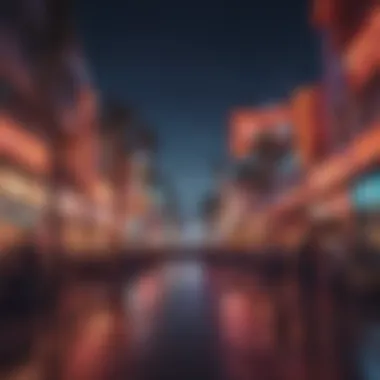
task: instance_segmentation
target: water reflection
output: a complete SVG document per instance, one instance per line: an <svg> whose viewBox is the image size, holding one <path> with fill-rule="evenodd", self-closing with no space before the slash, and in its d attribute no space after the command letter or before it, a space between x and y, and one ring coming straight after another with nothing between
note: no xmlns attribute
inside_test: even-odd
<svg viewBox="0 0 380 380"><path fill-rule="evenodd" d="M148 369L144 374L144 379L197 379L201 380L220 379L220 372L217 345L215 317L213 313L213 300L208 285L204 267L199 262L184 262L180 264L169 264L165 269L165 296L159 320L157 329L152 337L152 349L147 360Z"/></svg>

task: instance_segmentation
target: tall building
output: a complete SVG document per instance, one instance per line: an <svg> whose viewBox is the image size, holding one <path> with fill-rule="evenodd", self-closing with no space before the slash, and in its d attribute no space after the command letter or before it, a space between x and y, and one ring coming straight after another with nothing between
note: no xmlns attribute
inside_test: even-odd
<svg viewBox="0 0 380 380"><path fill-rule="evenodd" d="M327 208L340 218L346 218L350 215L349 202L339 202L346 199L350 184L359 175L376 166L380 152L378 148L380 139L379 118L380 84L378 80L379 58L376 40L380 37L380 11L378 1L315 0L312 15L313 24L320 36L323 70L320 84L315 88L301 88L292 98L294 122L299 135L299 141L305 167L305 178L288 191L284 192L268 210L268 215L285 229L290 214L317 204L319 208ZM338 212L331 206L338 203L346 206Z"/></svg>
<svg viewBox="0 0 380 380"><path fill-rule="evenodd" d="M38 4L30 1L17 2L5 10L4 26L0 37L5 44L1 44L2 62L0 66L1 84L5 90L2 95L2 131L9 136L8 141L0 146L0 155L7 163L11 162L12 170L20 170L28 175L38 172L38 182L43 184L45 196L48 190L54 189L55 194L54 201L50 196L48 207L44 207L44 211L49 210L44 217L40 217L37 224L44 220L42 230L51 231L43 235L51 240L50 245L62 244L67 248L76 250L70 242L75 234L91 222L91 201L88 199L93 187L96 151L94 143L97 115L97 95L87 74L87 66L80 47L75 40L75 32L72 26L70 2L61 1L53 2L45 0ZM58 218L50 219L54 215L60 214L61 221L67 217L66 212L81 211L75 222L69 221L57 224ZM33 226L29 225L27 229L28 233L34 235ZM83 242L73 244L79 249L79 245L84 248ZM67 206L75 201L77 208ZM63 232L58 239L58 230ZM74 231L61 231L68 229Z"/></svg>
<svg viewBox="0 0 380 380"><path fill-rule="evenodd" d="M380 84L377 73L378 65L378 56L377 41L380 36L380 11L379 4L372 0L357 1L327 0L315 1L312 17L313 23L320 35L322 47L323 74L323 84L325 88L329 119L330 143L330 149L331 153L343 146L363 131L368 130L378 118Z"/></svg>

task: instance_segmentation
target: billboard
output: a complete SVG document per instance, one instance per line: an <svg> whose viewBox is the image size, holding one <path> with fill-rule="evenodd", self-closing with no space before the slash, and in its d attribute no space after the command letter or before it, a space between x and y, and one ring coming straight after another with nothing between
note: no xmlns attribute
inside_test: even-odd
<svg viewBox="0 0 380 380"><path fill-rule="evenodd" d="M264 131L268 130L276 130L281 133L284 126L288 126L290 121L290 115L289 108L285 105L278 105L274 106L271 106L255 108L239 108L232 111L229 122L229 146L230 154L233 158L240 159L244 158L248 156L253 143L258 135Z"/></svg>

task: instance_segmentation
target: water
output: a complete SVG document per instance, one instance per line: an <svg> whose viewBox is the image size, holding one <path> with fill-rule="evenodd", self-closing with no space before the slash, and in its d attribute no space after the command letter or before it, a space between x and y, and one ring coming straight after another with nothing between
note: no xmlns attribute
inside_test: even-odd
<svg viewBox="0 0 380 380"><path fill-rule="evenodd" d="M144 366L148 369L145 373L144 380L169 380L174 379L205 380L220 379L221 370L219 365L217 337L212 304L212 295L209 290L204 268L198 262L189 262L169 265L165 268L165 295L157 328L153 337L150 355Z"/></svg>

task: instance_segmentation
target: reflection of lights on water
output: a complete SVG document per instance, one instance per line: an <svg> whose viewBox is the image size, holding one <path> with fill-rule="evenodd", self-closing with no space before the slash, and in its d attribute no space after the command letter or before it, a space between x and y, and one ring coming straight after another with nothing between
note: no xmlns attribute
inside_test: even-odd
<svg viewBox="0 0 380 380"><path fill-rule="evenodd" d="M189 262L188 263L172 264L165 268L165 277L167 281L172 288L181 292L184 291L194 293L194 295L198 295L199 290L202 286L203 282L204 271L202 266L198 263L194 262L195 263Z"/></svg>
<svg viewBox="0 0 380 380"><path fill-rule="evenodd" d="M160 299L161 288L160 287L160 277L156 274L149 274L138 279L136 283L126 289L125 300L126 310L127 308L132 319L133 329L132 329L134 338L137 344L143 345L147 343L152 327L152 319L155 314L157 305Z"/></svg>
<svg viewBox="0 0 380 380"><path fill-rule="evenodd" d="M270 300L256 292L253 294L240 291L232 291L222 295L219 313L221 320L222 333L225 340L232 347L245 347L247 348L255 346L263 349L272 345L274 341L273 330L274 332L274 315Z"/></svg>

